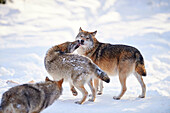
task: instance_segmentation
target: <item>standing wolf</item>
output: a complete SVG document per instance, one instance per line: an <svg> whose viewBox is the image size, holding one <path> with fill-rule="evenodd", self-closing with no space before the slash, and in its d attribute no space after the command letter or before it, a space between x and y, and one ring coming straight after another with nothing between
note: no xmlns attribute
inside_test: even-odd
<svg viewBox="0 0 170 113"><path fill-rule="evenodd" d="M0 113L39 113L44 109L50 105L61 95L62 91L62 85L63 79L57 82L55 81L50 80L47 76L45 82L33 84L25 84L13 87L3 94L2 98L1 105Z"/></svg>
<svg viewBox="0 0 170 113"><path fill-rule="evenodd" d="M98 41L95 37L95 36L97 32L98 31L92 32L85 31L80 28L79 31L78 36L77 34L76 40L78 40L81 42L81 46L78 49L78 53L82 55L84 55L88 57L97 65L108 74L110 75L114 75L118 74L119 75L119 79L122 87L121 93L117 96L113 97L115 99L119 99L123 96L126 91L126 80L129 74L130 75L132 73L135 75L140 84L142 88L142 94L138 97L143 98L145 97L146 88L142 78L142 76L146 76L146 72L144 64L144 60L140 52L135 48L130 46L124 45L114 45L107 43L102 43ZM100 89L99 94L102 94L103 86L102 82L100 82ZM97 80L95 80L95 86L98 87L99 81Z"/></svg>
<svg viewBox="0 0 170 113"><path fill-rule="evenodd" d="M57 45L49 49L46 54L45 59L45 67L48 73L52 76L54 80L59 80L63 78L65 79L63 80L68 80L70 84L71 88L71 90L76 97L77 93L74 87L74 86L79 90L80 90L83 95L82 100L75 103L80 104L81 104L86 100L88 93L84 86L85 83L89 83L88 84L92 92L92 99L90 99L90 101L94 101L96 97L96 92L94 88L93 87L91 79L95 77L99 78L104 81L108 83L110 80L106 73L104 72L88 58L75 54L71 54L73 51L79 47L79 42L77 41L73 41L75 42L66 42L62 44Z"/></svg>

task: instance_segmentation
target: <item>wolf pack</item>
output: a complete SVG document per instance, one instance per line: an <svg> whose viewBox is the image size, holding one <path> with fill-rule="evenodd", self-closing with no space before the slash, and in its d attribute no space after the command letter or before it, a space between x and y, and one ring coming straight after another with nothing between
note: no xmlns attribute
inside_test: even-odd
<svg viewBox="0 0 170 113"><path fill-rule="evenodd" d="M126 84L126 79L130 74L134 74L141 86L142 90L141 95L140 93L139 98L144 98L146 93L146 87L144 82L142 76L146 76L146 73L143 56L141 54L139 50L132 46L106 43L99 42L95 36L98 31L91 32L82 30L81 26L78 34L73 42L65 42L61 44L51 47L47 52L45 56L44 61L45 68L48 73L54 80L50 80L47 76L44 82L36 83L30 82L32 83L20 84L11 88L7 92L3 93L0 106L0 113L39 113L46 108L54 103L54 101L58 99L62 93L63 87L62 88L63 81L69 82L71 93L72 91L73 97L78 95L77 89L83 94L81 100L74 102L77 104L83 104L86 100L89 94L91 94L88 101L94 102L96 98L96 95L102 95L103 91L103 81L109 84L110 80L109 76L113 76L118 75L120 82L121 86L121 90L119 95L113 97L113 99L119 100L123 96L127 89ZM90 88L91 92L92 93L88 93L85 87L86 82ZM78 54L73 53L76 49Z"/></svg>

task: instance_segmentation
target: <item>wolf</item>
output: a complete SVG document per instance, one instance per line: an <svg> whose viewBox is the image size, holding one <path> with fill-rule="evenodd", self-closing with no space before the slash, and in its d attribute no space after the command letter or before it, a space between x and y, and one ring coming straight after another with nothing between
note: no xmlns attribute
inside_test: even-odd
<svg viewBox="0 0 170 113"><path fill-rule="evenodd" d="M123 96L127 89L126 84L126 80L128 76L132 73L133 73L139 82L142 88L142 94L138 96L141 98L144 98L145 96L146 91L146 87L144 82L142 76L146 76L146 72L144 62L143 56L141 54L139 50L134 47L126 45L111 45L113 44L99 42L95 37L95 36L97 32L98 31L90 32L84 30L80 27L78 35L76 36L76 40L80 40L79 41L81 44L79 48L77 50L78 54L83 55L90 58L90 59L104 71L109 75L118 75L121 85L122 88L120 94L117 96L112 97L115 99L119 99ZM101 95L103 90L103 84L104 83L100 82L100 89L98 93L100 95ZM99 82L98 79L95 79L94 81L95 87L98 87Z"/></svg>
<svg viewBox="0 0 170 113"><path fill-rule="evenodd" d="M1 106L0 113L39 113L50 105L57 99L59 98L62 93L62 87L63 79L62 79L59 81L53 81L46 77L45 82L33 84L25 84L16 86L11 88L3 94L1 102Z"/></svg>
<svg viewBox="0 0 170 113"><path fill-rule="evenodd" d="M81 92L83 96L81 100L74 103L81 104L83 104L85 101L87 97L88 93L84 86L87 82L92 92L92 98L88 100L90 101L94 101L96 97L96 92L93 86L91 78L99 78L104 81L108 83L110 82L110 79L104 71L103 71L87 57L81 56L77 54L72 54L72 52L78 48L80 44L79 41L75 41L73 42L66 42L55 46L49 49L46 54L44 62L45 63L45 67L48 73L52 76L54 80L58 80L63 79L69 82L70 84L72 93L76 96L77 94L77 92L74 87L76 87Z"/></svg>

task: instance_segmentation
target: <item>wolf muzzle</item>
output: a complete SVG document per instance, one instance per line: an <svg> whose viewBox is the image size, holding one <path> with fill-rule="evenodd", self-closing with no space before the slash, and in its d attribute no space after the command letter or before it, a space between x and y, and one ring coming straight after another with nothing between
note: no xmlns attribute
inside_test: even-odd
<svg viewBox="0 0 170 113"><path fill-rule="evenodd" d="M80 40L77 41L82 45L84 45L84 40L80 39Z"/></svg>

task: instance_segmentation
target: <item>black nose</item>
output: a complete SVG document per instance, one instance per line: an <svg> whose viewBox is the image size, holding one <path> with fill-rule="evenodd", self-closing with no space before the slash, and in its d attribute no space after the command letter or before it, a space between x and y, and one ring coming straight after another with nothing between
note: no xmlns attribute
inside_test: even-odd
<svg viewBox="0 0 170 113"><path fill-rule="evenodd" d="M84 40L78 40L79 43L83 45L84 44Z"/></svg>
<svg viewBox="0 0 170 113"><path fill-rule="evenodd" d="M81 40L81 44L84 44L84 40Z"/></svg>

